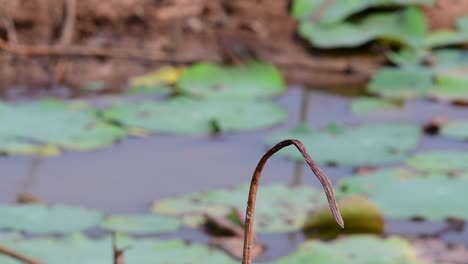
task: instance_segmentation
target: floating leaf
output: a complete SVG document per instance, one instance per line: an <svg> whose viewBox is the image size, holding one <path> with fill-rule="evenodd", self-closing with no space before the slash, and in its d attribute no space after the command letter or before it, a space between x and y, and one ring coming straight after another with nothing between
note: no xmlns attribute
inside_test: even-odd
<svg viewBox="0 0 468 264"><path fill-rule="evenodd" d="M113 260L112 243L110 238L91 240L81 235L74 235L63 239L43 238L28 239L20 238L0 238L0 242L4 245L14 249L22 254L33 257L42 263L53 264L86 264L109 263ZM215 263L224 264L233 264L238 263L225 254L219 251L211 249L207 246L195 243L188 245L183 241L179 240L169 240L165 241L154 239L145 239L135 240L128 238L118 236L118 247L128 246L130 248L124 252L125 264L152 264L156 263L175 264ZM0 262L3 264L21 264L21 262L6 256L0 254Z"/></svg>
<svg viewBox="0 0 468 264"><path fill-rule="evenodd" d="M111 120L117 121L130 128L141 128L160 133L197 134L210 133L214 132L218 129L222 131L240 131L253 130L268 127L279 123L287 119L287 113L282 109L274 104L266 102L255 102L247 100L222 100L218 99L208 100L196 100L182 97L178 97L166 102L148 102L120 105L115 106L104 113L104 117Z"/></svg>
<svg viewBox="0 0 468 264"><path fill-rule="evenodd" d="M432 80L433 76L431 71L427 69L407 69L383 68L374 75L368 86L368 90L373 93L375 93L385 97L394 98L411 98L426 95L429 90L433 88L434 85Z"/></svg>
<svg viewBox="0 0 468 264"><path fill-rule="evenodd" d="M156 215L116 215L106 218L105 221L100 225L104 228L117 231L131 233L159 233L176 231L180 227L181 223L178 219L171 217Z"/></svg>
<svg viewBox="0 0 468 264"><path fill-rule="evenodd" d="M277 184L264 186L259 190L255 216L256 231L261 232L285 232L299 230L305 222L308 213L328 203L321 190L312 187L304 186L293 187L289 188L283 185ZM204 213L208 212L213 215L222 216L228 216L233 208L244 210L246 203L246 195L249 189L247 185L243 185L234 189L228 190L222 190L194 193L184 196L156 201L153 206L153 211L160 214L183 217L203 216Z"/></svg>
<svg viewBox="0 0 468 264"><path fill-rule="evenodd" d="M442 174L422 174L400 169L385 169L363 176L357 176L345 178L341 180L341 185L345 193L362 194L368 196L377 206L383 213L387 217L398 219L420 217L432 220L441 220L449 218L455 218L468 219L468 205L465 201L466 193L468 186L468 175L455 178Z"/></svg>
<svg viewBox="0 0 468 264"><path fill-rule="evenodd" d="M309 241L305 243L293 254L275 262L275 264L302 264L306 263L323 264L370 264L389 264L393 263L406 264L422 264L427 262L417 260L415 251L407 241L397 237L393 237L384 239L375 236L365 235L360 236L355 236L339 239L331 242L313 241Z"/></svg>
<svg viewBox="0 0 468 264"><path fill-rule="evenodd" d="M418 144L420 136L419 128L415 125L400 123L382 123L380 124L369 124L356 127L343 127L340 132L336 133L333 129L327 128L320 131L315 130L304 124L289 132L283 133L269 137L266 142L272 144L280 139L289 138L295 138L301 140L304 144L311 152L316 162L321 163L336 163L346 165L373 165L403 161L406 157L407 153ZM278 153L296 160L303 160L302 156L293 149L289 148Z"/></svg>
<svg viewBox="0 0 468 264"><path fill-rule="evenodd" d="M285 85L280 72L274 65L254 62L248 64L232 67L224 68L213 64L205 63L200 63L192 66L185 71L177 83L177 86L180 92L186 95L197 98L226 98L233 99L237 98L248 99L266 97L283 93Z"/></svg>
<svg viewBox="0 0 468 264"><path fill-rule="evenodd" d="M424 171L449 172L453 171L455 172L464 170L468 168L468 152L458 151L432 151L430 152L425 152L417 154L412 157L407 161L408 165L416 169Z"/></svg>
<svg viewBox="0 0 468 264"><path fill-rule="evenodd" d="M140 76L135 77L131 79L130 78L128 91L131 93L165 93L169 92L171 88L168 86L175 84L179 79L183 72L183 68L168 67L164 67L156 71Z"/></svg>
<svg viewBox="0 0 468 264"><path fill-rule="evenodd" d="M468 120L454 120L447 123L443 126L441 130L441 134L447 137L462 140L468 140Z"/></svg>
<svg viewBox="0 0 468 264"><path fill-rule="evenodd" d="M371 233L380 234L384 232L384 220L381 212L374 204L365 197L351 195L340 198L338 202L341 214L346 225L344 230L336 225L334 218L328 207L323 207L312 214L307 220L303 228L307 234L312 236L329 237L329 236L334 237L344 233L343 232L350 234L351 233Z"/></svg>
<svg viewBox="0 0 468 264"><path fill-rule="evenodd" d="M351 104L351 111L354 113L364 113L380 111L392 109L396 109L398 106L396 103L389 100L379 98L365 97L359 97L361 98L354 99Z"/></svg>
<svg viewBox="0 0 468 264"><path fill-rule="evenodd" d="M48 206L39 204L33 205L0 205L0 230L4 229L22 231L35 234L58 233L65 233L83 230L94 226L98 225L102 218L102 216L99 212L85 209L78 207L65 206L65 205Z"/></svg>
<svg viewBox="0 0 468 264"><path fill-rule="evenodd" d="M424 41L424 37L427 31L425 17L421 10L416 8L408 8L401 11L388 13L377 13L371 14L361 19L357 22L345 22L337 24L326 24L306 22L302 22L299 27L299 34L310 42L312 46L320 48L356 47L377 39L383 39L398 43L404 46L417 47L421 47Z"/></svg>
<svg viewBox="0 0 468 264"><path fill-rule="evenodd" d="M54 100L45 100L30 103L18 104L1 104L0 111L0 120L3 124L0 128L0 151L16 153L34 154L38 153L44 153L55 154L59 149L54 149L49 145L77 150L90 150L106 146L125 136L125 132L119 128L103 122L97 116L94 110L90 109L87 105L78 103L67 103Z"/></svg>
<svg viewBox="0 0 468 264"><path fill-rule="evenodd" d="M317 12L323 12L321 18L318 22L326 24L335 23L339 22L354 14L370 8L381 7L414 5L415 4L429 4L433 3L433 0L380 0L340 1L334 1L329 4L328 5L327 0L293 0L292 14L295 18L302 19L307 19L313 17ZM326 3L326 8L322 11L321 10Z"/></svg>

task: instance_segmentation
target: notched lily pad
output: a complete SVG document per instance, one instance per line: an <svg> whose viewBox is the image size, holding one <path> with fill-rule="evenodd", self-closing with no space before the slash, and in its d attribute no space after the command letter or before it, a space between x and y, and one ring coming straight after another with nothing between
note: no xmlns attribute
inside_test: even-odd
<svg viewBox="0 0 468 264"><path fill-rule="evenodd" d="M0 205L0 230L9 230L22 231L33 234L64 233L68 233L87 229L98 225L102 219L102 215L99 212L82 208L62 205L48 206L46 205L36 204L34 205Z"/></svg>
<svg viewBox="0 0 468 264"><path fill-rule="evenodd" d="M248 100L224 100L220 99L200 100L196 100L182 97L178 97L166 102L148 102L120 105L116 105L104 112L105 119L116 121L129 128L141 128L158 133L197 134L211 133L219 131L248 131L272 126L281 122L287 119L287 113L281 108L273 103L265 102L255 102Z"/></svg>
<svg viewBox="0 0 468 264"><path fill-rule="evenodd" d="M103 228L121 232L132 233L144 234L153 233L160 233L173 232L177 230L181 224L177 218L157 215L114 215L106 218L101 225Z"/></svg>
<svg viewBox="0 0 468 264"><path fill-rule="evenodd" d="M458 177L451 176L441 173L418 173L402 169L384 169L369 174L365 176L357 176L344 178L340 181L340 185L346 194L358 194L365 195L373 201L386 217L398 219L413 218L424 218L432 220L442 220L450 218L468 219L468 206L465 202L466 191L468 187L468 178L466 174Z"/></svg>
<svg viewBox="0 0 468 264"><path fill-rule="evenodd" d="M306 123L291 131L271 136L267 139L267 143L273 144L284 138L295 138L301 140L310 151L316 162L321 163L329 163L347 165L373 165L399 162L404 160L407 156L407 152L417 146L420 138L420 130L418 126L404 123L382 123L378 124L370 124L354 127L329 127L319 131L311 128ZM292 148L287 148L278 153L296 160L303 160L302 156Z"/></svg>
<svg viewBox="0 0 468 264"><path fill-rule="evenodd" d="M280 94L284 91L285 85L281 74L275 65L256 62L252 62L247 64L233 67L222 67L217 65L206 63L201 63L193 65L184 72L177 83L178 91L185 95L197 98L211 98L248 99L266 97Z"/></svg>
<svg viewBox="0 0 468 264"><path fill-rule="evenodd" d="M79 103L69 103L52 100L42 100L37 102L18 104L0 104L0 120L3 124L0 128L0 151L16 154L55 154L59 152L59 148L64 148L76 150L92 150L113 144L117 140L125 136L125 131L120 128L104 122L98 118L96 111L85 104Z"/></svg>
<svg viewBox="0 0 468 264"><path fill-rule="evenodd" d="M327 201L321 190L311 187L306 186L294 187L289 188L283 185L277 184L264 186L259 189L255 215L256 231L269 233L274 232L285 232L299 230L304 223L308 214L323 205L327 205ZM153 211L160 214L180 217L191 220L199 218L200 222L195 222L191 221L190 224L201 224L204 220L202 216L206 213L219 216L227 217L231 212L233 208L244 210L247 202L246 195L249 189L247 185L243 185L234 189L203 192L197 193L156 201L153 206Z"/></svg>
<svg viewBox="0 0 468 264"><path fill-rule="evenodd" d="M300 246L298 250L293 254L274 262L276 264L301 264L305 263L324 264L340 264L344 263L351 264L368 264L366 263L381 264L397 263L406 264L422 264L427 262L417 259L415 251L409 242L400 238L396 237L387 238L383 239L375 236L366 235L355 236L339 239L331 242L311 241L307 242Z"/></svg>

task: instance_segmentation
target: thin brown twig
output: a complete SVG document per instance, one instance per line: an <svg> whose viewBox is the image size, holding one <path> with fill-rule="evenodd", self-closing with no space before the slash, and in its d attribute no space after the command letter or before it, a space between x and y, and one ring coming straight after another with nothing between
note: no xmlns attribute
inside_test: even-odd
<svg viewBox="0 0 468 264"><path fill-rule="evenodd" d="M318 179L322 185L328 200L328 203L335 220L343 229L344 223L337 204L334 194L331 182L325 174L312 159L301 141L293 139L288 139L278 143L265 153L259 162L253 174L249 194L248 202L246 211L243 256L242 264L252 264L251 255L251 251L253 240L253 233L254 215L257 191L261 174L262 171L268 159L277 152L283 148L288 146L293 145L297 148L302 155L304 159Z"/></svg>
<svg viewBox="0 0 468 264"><path fill-rule="evenodd" d="M87 57L101 57L118 59L137 60L152 62L156 62L179 63L183 62L187 63L197 61L201 58L196 57L178 58L173 56L169 56L161 52L146 50L126 48L115 48L85 47L71 45L68 46L35 45L10 45L0 38L0 49L13 54L23 56L52 56Z"/></svg>
<svg viewBox="0 0 468 264"><path fill-rule="evenodd" d="M74 30L75 26L76 14L76 0L65 0L65 17L62 34L58 44L60 46L65 46L70 45L73 39Z"/></svg>
<svg viewBox="0 0 468 264"><path fill-rule="evenodd" d="M19 253L13 250L6 247L0 245L0 254L6 255L22 262L26 264L41 264L41 262L32 258Z"/></svg>

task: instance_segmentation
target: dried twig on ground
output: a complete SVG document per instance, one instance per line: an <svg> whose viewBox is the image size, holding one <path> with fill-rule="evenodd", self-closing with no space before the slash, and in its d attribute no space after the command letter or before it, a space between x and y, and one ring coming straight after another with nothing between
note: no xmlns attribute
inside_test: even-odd
<svg viewBox="0 0 468 264"><path fill-rule="evenodd" d="M262 170L266 164L267 160L278 151L287 146L294 145L299 151L308 165L319 180L323 187L328 200L329 205L336 222L342 227L344 227L344 223L337 204L330 180L312 159L305 148L301 141L293 139L287 139L277 144L270 149L266 153L259 162L253 174L250 188L245 220L245 231L244 240L243 257L242 264L252 264L251 252L254 235L253 233L254 215L257 191Z"/></svg>
<svg viewBox="0 0 468 264"><path fill-rule="evenodd" d="M13 250L6 247L0 245L0 255L3 254L18 260L26 264L41 264L41 262L32 258L19 253Z"/></svg>

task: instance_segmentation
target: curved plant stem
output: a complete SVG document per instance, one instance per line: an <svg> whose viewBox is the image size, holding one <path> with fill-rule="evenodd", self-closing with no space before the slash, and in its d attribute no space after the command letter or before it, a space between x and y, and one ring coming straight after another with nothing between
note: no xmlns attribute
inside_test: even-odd
<svg viewBox="0 0 468 264"><path fill-rule="evenodd" d="M248 202L246 211L245 222L243 257L242 264L252 264L251 255L251 251L253 240L253 234L254 214L257 191L261 173L268 159L274 154L283 148L292 145L296 147L302 155L304 159L318 179L322 185L328 200L328 203L336 222L342 227L344 227L344 223L341 215L339 211L330 180L327 177L324 173L312 159L305 148L301 141L293 139L288 139L278 143L265 153L259 162L253 174L249 194Z"/></svg>

